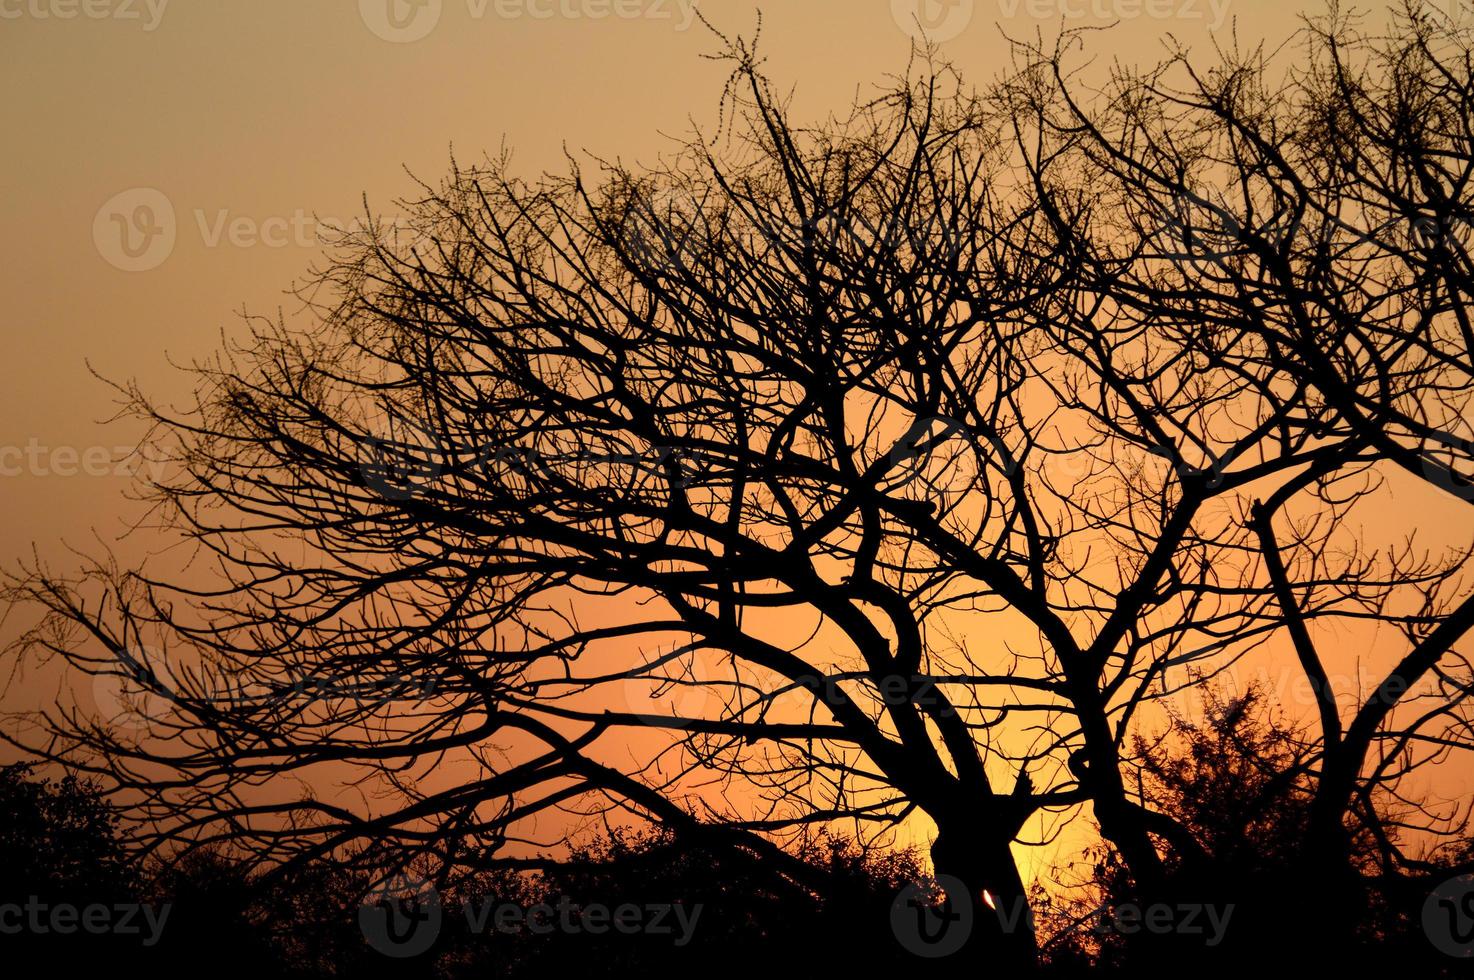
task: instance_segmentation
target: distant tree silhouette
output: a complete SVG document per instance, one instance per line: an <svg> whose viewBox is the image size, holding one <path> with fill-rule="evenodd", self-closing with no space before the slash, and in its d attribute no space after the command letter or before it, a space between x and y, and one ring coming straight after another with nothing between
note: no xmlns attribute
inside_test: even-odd
<svg viewBox="0 0 1474 980"><path fill-rule="evenodd" d="M1231 909L1232 928L1210 945L1207 935L1152 937L1145 944L1109 926L1114 911L1124 904L1140 904L1144 898L1120 857L1107 846L1093 846L1087 855L1093 863L1089 886L1068 896L1066 913L1058 916L1050 958L1060 963L1088 962L1094 971L1137 975L1149 971L1198 967L1226 973L1254 969L1272 949L1276 970L1336 969L1397 970L1429 976L1465 975L1426 941L1419 918L1430 884L1401 879L1384 849L1388 841L1403 845L1401 817L1415 807L1387 800L1358 815L1349 835L1357 901L1333 904L1356 909L1345 929L1345 945L1329 945L1305 929L1328 899L1323 884L1301 874L1315 799L1314 763L1319 749L1305 731L1278 719L1258 688L1232 697L1212 685L1201 688L1202 721L1171 713L1168 725L1154 737L1138 736L1137 755L1142 798L1191 832L1202 849L1194 865L1171 859L1172 901ZM1445 879L1460 864L1457 854L1432 859Z"/></svg>
<svg viewBox="0 0 1474 980"><path fill-rule="evenodd" d="M27 765L0 766L0 906L19 907L19 917L8 913L0 948L15 963L29 956L62 969L127 956L136 950L137 942L110 936L100 936L80 929L80 919L70 925L72 931L64 935L51 930L48 910L61 904L80 908L99 903L109 906L137 900L138 894L127 853L116 837L116 816L91 783L70 774L56 779L41 778ZM37 932L28 921L32 904L40 908L44 932Z"/></svg>
<svg viewBox="0 0 1474 980"><path fill-rule="evenodd" d="M821 828L846 825L869 847L915 817L933 824L932 869L956 902L1015 913L1032 899L1012 853L1031 820L1088 805L1139 896L1166 901L1223 844L1144 791L1136 732L1152 709L1264 647L1305 672L1318 696L1303 879L1356 879L1356 818L1411 774L1469 747L1470 666L1456 648L1474 621L1461 548L1366 548L1356 532L1388 463L1420 470L1435 434L1409 425L1405 394L1466 398L1469 382L1418 332L1359 343L1382 308L1440 334L1466 318L1462 230L1421 251L1406 277L1376 277L1331 219L1381 187L1364 159L1304 190L1275 152L1309 166L1367 147L1341 120L1427 83L1403 114L1457 122L1469 70L1467 35L1418 20L1387 47L1342 25L1305 32L1307 67L1280 80L1258 55L1201 72L1185 59L1117 80L1093 103L1075 98L1072 33L1053 50L1020 45L1014 70L982 95L930 60L820 127L794 125L747 41L729 41L720 138L692 137L655 168L600 162L528 183L501 158L452 173L405 204L406 220L345 238L303 294L307 323L252 318L248 336L199 369L197 403L177 413L121 388L174 467L146 492L164 529L198 556L191 570L94 566L74 576L31 567L12 577L8 599L43 613L14 653L64 658L87 675L115 675L154 704L142 734L55 708L10 737L32 752L84 768L129 802L129 843L151 851L224 845L291 873L335 856L347 873L431 860L449 887L492 869L525 867L512 846L546 818L634 817L660 827L684 848L821 895L831 880L790 845ZM1337 623L1382 624L1411 651L1350 720L1341 718L1315 635ZM1038 960L1030 918L979 913L955 966L1026 971ZM1197 182L1222 176L1249 213L1225 235L1225 206ZM1465 180L1431 179L1451 215L1468 200ZM1378 63L1384 51L1402 52L1383 76L1339 70ZM1401 871L1416 867L1388 838L1378 845ZM1426 830L1456 834L1459 821L1426 814ZM1398 683L1432 682L1415 700Z"/></svg>
<svg viewBox="0 0 1474 980"><path fill-rule="evenodd" d="M94 785L71 774L52 780L36 776L34 766L15 764L0 767L0 811L5 815L0 824L0 877L5 901L23 900L30 894L46 895L54 900L75 900L76 895L99 893L114 899L131 894L133 881L126 851L119 845L116 832L117 817Z"/></svg>
<svg viewBox="0 0 1474 980"><path fill-rule="evenodd" d="M448 914L433 953L404 960L386 958L366 945L355 912L373 877L351 874L326 861L302 867L290 881L262 874L214 850L196 850L180 858L146 862L127 854L113 838L111 809L90 785L72 778L49 783L19 765L0 770L0 823L4 828L5 901L37 896L49 903L144 901L171 906L161 941L147 949L121 938L27 934L5 937L3 950L25 952L60 968L176 976L213 962L230 975L309 977L536 977L553 975L626 976L635 971L668 975L690 970L717 973L760 968L775 955L794 968L852 971L907 962L901 948L874 950L873 935L889 928L890 905L901 888L927 879L915 850L870 851L826 834L806 841L792 853L826 884L821 893L797 887L749 863L733 861L730 851L692 851L669 832L614 830L582 840L560 863L540 869L495 869L464 880L442 897L447 909L506 902L523 910L567 900L576 916L588 907L679 905L698 911L702 928L677 945L668 935L535 933L528 929L471 931L468 915Z"/></svg>
<svg viewBox="0 0 1474 980"><path fill-rule="evenodd" d="M469 882L458 899L511 901L524 908L566 897L578 911L593 903L611 909L629 902L639 906L677 904L699 911L699 926L683 946L662 935L564 935L466 936L459 949L446 955L459 975L478 976L493 968L505 976L582 975L620 977L645 971L665 975L762 971L779 962L787 972L830 971L840 974L906 966L912 959L900 946L875 944L875 936L889 933L891 905L902 888L927 878L917 855L911 851L867 853L851 842L822 836L794 849L794 856L813 869L813 879L827 882L819 892L796 886L724 851L692 850L668 832L613 832L576 847L565 861L530 880L498 876L489 886Z"/></svg>

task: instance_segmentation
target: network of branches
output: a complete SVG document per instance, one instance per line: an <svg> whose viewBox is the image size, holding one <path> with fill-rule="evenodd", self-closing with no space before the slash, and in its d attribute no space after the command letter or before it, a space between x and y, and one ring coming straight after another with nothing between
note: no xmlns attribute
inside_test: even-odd
<svg viewBox="0 0 1474 980"><path fill-rule="evenodd" d="M151 566L17 570L8 598L44 613L12 654L61 658L89 676L117 679L146 724L123 725L62 704L16 721L7 738L102 779L128 809L139 847L230 845L287 865L348 851L369 861L434 856L447 871L525 864L566 825L646 821L804 878L783 842L838 823L879 847L917 818L930 822L934 868L999 902L1028 898L1011 845L1049 839L1087 806L1138 888L1159 889L1214 851L1143 788L1155 771L1142 735L1191 689L1254 661L1303 676L1313 695L1286 777L1307 799L1305 860L1323 873L1419 874L1433 866L1409 841L1462 833L1469 799L1430 795L1442 762L1468 757L1474 593L1462 571L1470 545L1419 523L1403 501L1474 499L1474 454L1464 432L1474 380L1470 214L1474 119L1470 35L1434 12L1411 6L1383 33L1336 10L1276 48L1176 54L1149 70L1105 69L1086 58L1086 34L1015 45L1013 65L980 89L925 52L873 96L812 127L795 123L749 40L721 38L729 76L716 133L696 133L652 166L570 157L565 173L526 181L503 155L423 185L398 218L339 241L292 318L254 318L218 359L199 365L196 403L173 411L122 385L170 474L147 488L150 530L179 543ZM1365 531L1408 520L1389 541ZM1348 674L1345 644L1367 648Z"/></svg>

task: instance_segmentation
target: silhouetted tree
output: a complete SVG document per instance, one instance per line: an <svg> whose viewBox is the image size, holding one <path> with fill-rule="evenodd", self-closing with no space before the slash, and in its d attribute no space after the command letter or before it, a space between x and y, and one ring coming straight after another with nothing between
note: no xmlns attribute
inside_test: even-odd
<svg viewBox="0 0 1474 980"><path fill-rule="evenodd" d="M28 957L63 970L109 960L126 960L138 947L137 939L102 934L82 928L81 911L93 905L106 906L110 920L115 904L136 902L139 896L127 854L116 837L116 816L91 783L70 774L57 779L41 778L30 765L0 766L0 903L5 909L0 947L14 963ZM51 914L58 906L75 909L67 921L53 924Z"/></svg>
<svg viewBox="0 0 1474 980"><path fill-rule="evenodd" d="M126 854L116 838L117 816L101 797L95 785L72 774L55 780L38 777L33 766L16 764L0 767L0 858L0 876L5 901L23 900L35 893L56 900L75 901L79 895L97 894L107 901L130 895L133 882Z"/></svg>
<svg viewBox="0 0 1474 980"><path fill-rule="evenodd" d="M1474 366L1470 321L1474 91L1469 27L1440 5L1409 2L1380 35L1364 26L1367 17L1335 6L1280 48L1225 49L1218 63L1205 65L1182 50L1150 71L1117 71L1103 92L1087 90L1072 78L1073 36L1053 49L1023 45L1010 103L1030 179L1039 190L1080 273L1079 333L1107 346L1113 337L1189 346L1206 365L1266 364L1274 390L1318 406L1310 431L1317 455L1292 479L1257 486L1243 513L1283 618L1280 628L1315 696L1318 756L1302 859L1305 876L1328 883L1325 930L1355 920L1356 882L1353 835L1357 815L1414 773L1467 754L1474 743L1469 701L1474 673L1459 646L1474 623L1474 599L1459 573L1467 552L1434 559L1413 548L1361 552L1343 586L1326 587L1323 553L1305 540L1307 523L1348 475L1379 484L1393 467L1466 500L1471 499L1468 423ZM1368 610L1405 639L1405 649L1382 674L1364 685L1336 678L1324 650L1335 641L1311 629L1308 611L1338 601ZM1459 806L1402 815L1429 833L1461 834L1468 811ZM1429 871L1388 839L1382 849L1406 873ZM1380 461L1375 471L1358 468L1368 452ZM1103 331L1097 310L1111 311Z"/></svg>
<svg viewBox="0 0 1474 980"><path fill-rule="evenodd" d="M45 613L16 649L120 678L156 702L146 733L126 732L61 709L39 712L21 745L94 772L129 802L134 838L144 848L229 844L291 871L336 854L352 869L433 859L449 880L521 861L507 847L543 817L635 814L703 850L821 894L827 878L783 843L844 823L870 845L916 816L937 827L930 860L955 901L1016 911L1030 899L1011 850L1031 819L1087 803L1141 894L1170 899L1179 865L1208 862L1205 840L1133 785L1134 733L1149 708L1269 643L1289 647L1318 690L1320 723L1310 829L1315 874L1352 874L1349 813L1467 741L1468 666L1453 649L1474 617L1459 570L1468 553L1363 549L1355 531L1389 452L1385 439L1328 390L1307 343L1350 344L1360 325L1312 312L1281 251L1218 246L1202 271L1196 180L1204 167L1270 208L1254 220L1308 214L1260 187L1268 145L1324 155L1327 137L1318 108L1274 100L1267 67L1236 62L1201 76L1183 58L1144 78L1121 77L1094 111L1072 95L1068 34L1055 52L1023 47L1018 68L983 96L931 62L818 128L793 125L745 41L729 42L722 138L693 137L656 168L602 163L527 183L498 158L423 187L403 222L346 238L304 295L309 323L251 319L249 336L200 369L197 404L177 414L123 388L175 466L148 491L163 525L212 565L210 575L99 563L76 578L35 567L14 578L9 597ZM1393 719L1386 683L1343 725L1311 631L1335 621L1382 622L1417 645L1393 680L1439 679L1422 719ZM1037 957L1030 920L982 914L961 953L975 967L1026 969ZM1441 392L1449 379L1439 357L1418 355L1386 377L1368 355L1366 385ZM1363 279L1329 294L1359 309L1402 306L1419 291ZM1332 240L1290 263L1316 284L1359 262ZM1365 175L1319 184L1322 221L1363 195ZM1462 317L1463 294L1441 290L1425 313ZM1337 63L1345 31L1316 35L1321 66ZM1419 62L1424 78L1468 69L1453 56ZM1187 97L1164 87L1169 68L1203 83ZM1269 145L1247 126L1285 127L1313 119ZM1292 76L1312 96L1322 74Z"/></svg>
<svg viewBox="0 0 1474 980"><path fill-rule="evenodd" d="M491 968L506 976L586 975L619 977L644 972L664 975L759 972L781 962L785 971L851 973L906 966L911 957L899 946L874 942L890 930L891 905L901 889L927 878L914 851L867 852L852 842L822 835L793 849L794 856L814 870L810 880L825 882L820 891L798 886L721 850L690 849L668 832L614 832L575 847L567 858L531 879L498 877L488 884L470 882L456 895L456 901L511 902L523 908L567 900L575 916L588 906L681 906L693 913L699 926L678 944L671 935L604 933L467 935L445 959L455 962L454 975L479 976Z"/></svg>

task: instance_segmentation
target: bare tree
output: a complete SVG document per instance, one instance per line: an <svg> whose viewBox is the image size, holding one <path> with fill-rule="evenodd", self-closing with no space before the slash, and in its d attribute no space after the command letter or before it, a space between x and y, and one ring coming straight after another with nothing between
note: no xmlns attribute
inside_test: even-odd
<svg viewBox="0 0 1474 980"><path fill-rule="evenodd" d="M1424 806L1429 784L1405 778L1474 749L1469 700L1474 671L1461 645L1474 621L1474 599L1460 570L1468 550L1440 540L1442 528L1391 552L1364 549L1339 582L1325 575L1324 553L1306 531L1325 519L1346 522L1346 481L1383 482L1393 467L1465 500L1471 499L1468 425L1474 349L1470 344L1471 142L1471 34L1437 7L1412 2L1380 36L1336 8L1278 49L1224 50L1210 66L1182 51L1148 72L1117 71L1103 90L1088 91L1071 70L1073 37L1054 47L1019 45L1022 68L1012 94L1019 126L1032 180L1067 220L1057 222L1091 302L1088 331L1105 309L1120 336L1191 346L1203 363L1224 366L1274 399L1293 398L1314 409L1298 420L1281 420L1277 439L1304 438L1312 449L1298 473L1258 485L1242 518L1283 619L1278 626L1314 695L1319 747L1305 857L1322 881L1352 882L1354 827L1380 834L1387 873L1430 871L1435 867L1404 851L1376 817L1379 797L1392 801L1415 831L1455 836L1467 827L1467 800ZM1340 601L1348 615L1385 623L1405 639L1405 650L1367 684L1336 683L1327 651L1336 637L1310 629L1306 615L1322 603ZM1089 207L1089 224L1062 210ZM1355 888L1329 890L1355 903Z"/></svg>
<svg viewBox="0 0 1474 980"><path fill-rule="evenodd" d="M40 755L84 765L129 800L143 846L229 842L288 863L350 851L368 861L434 855L447 870L521 864L549 820L644 818L824 887L782 844L812 827L848 821L877 844L914 816L935 825L932 859L953 898L979 912L962 954L1021 968L1036 957L1014 842L1053 832L1085 802L1143 890L1167 895L1171 868L1204 859L1191 834L1133 786L1133 730L1150 707L1287 635L1313 672L1312 623L1377 619L1451 647L1464 613L1444 614L1463 556L1363 552L1348 518L1375 491L1384 449L1281 350L1238 293L1233 313L1201 314L1155 271L1159 234L1132 221L1161 198L1110 130L1072 99L1060 59L1037 56L983 97L931 62L816 129L795 126L743 41L732 41L719 138L692 137L656 168L570 160L568 174L525 183L500 159L453 172L404 206L409 220L346 240L307 290L308 324L253 319L247 339L199 369L198 403L177 413L123 390L173 452L174 474L150 489L160 524L191 551L190 570L97 566L75 578L32 567L12 580L10 598L46 611L15 652L58 657L163 701L146 731L130 734L62 706L37 713L9 737ZM1204 130L1124 102L1121 126L1154 136ZM1356 751L1327 736L1320 784ZM1394 778L1355 764L1346 798ZM1241 267L1202 290L1260 289ZM1281 542L1270 523L1283 507L1297 515L1293 542Z"/></svg>

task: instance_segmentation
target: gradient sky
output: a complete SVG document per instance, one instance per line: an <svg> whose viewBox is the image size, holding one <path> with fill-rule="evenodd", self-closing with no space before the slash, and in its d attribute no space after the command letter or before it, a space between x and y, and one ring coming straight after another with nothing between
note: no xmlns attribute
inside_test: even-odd
<svg viewBox="0 0 1474 980"><path fill-rule="evenodd" d="M317 255L312 216L341 221L359 216L363 194L377 211L416 189L407 172L437 182L455 156L469 162L508 145L522 174L562 168L564 150L648 161L694 121L710 128L727 69L703 57L719 44L690 14L691 0L417 0L209 0L0 0L0 129L5 147L0 197L0 316L7 342L0 410L0 549L7 562L35 545L64 568L62 540L86 548L94 530L110 538L132 510L121 495L127 482L102 461L138 435L128 424L103 424L113 409L112 394L86 367L116 379L134 378L166 401L186 391L185 377L169 366L209 355L242 308L269 315L292 300L283 292ZM931 21L944 53L980 85L1004 66L1005 32L1017 36L1121 20L1093 43L1097 56L1138 63L1158 57L1167 32L1210 55L1212 39L1283 39L1318 2L1283 0L787 0L765 4L761 49L778 87L794 86L794 118L803 123L850 104L856 92L905 67L916 10ZM758 5L744 0L702 0L700 10L722 31L751 33ZM1419 518L1461 539L1470 525L1467 504L1429 499L1419 493ZM164 229L153 249L131 258L120 245L130 222ZM36 693L11 690L4 701L35 700Z"/></svg>
<svg viewBox="0 0 1474 980"><path fill-rule="evenodd" d="M708 125L715 120L724 67L700 56L717 48L711 34L689 19L689 0L417 0L299 0L0 0L0 128L5 146L0 199L0 294L7 358L0 396L0 554L87 540L90 528L115 529L123 480L107 476L102 453L135 437L128 425L105 425L113 394L87 371L87 361L108 378L134 378L163 397L183 392L183 377L168 365L208 354L241 308L272 314L316 253L312 216L346 221L358 215L363 194L378 211L415 188L405 170L432 181L445 173L452 147L466 161L509 144L522 173L561 167L563 149L647 161L694 120ZM815 119L906 63L911 12L933 17L946 54L979 83L997 72L1007 52L1001 30L1020 36L1068 25L1106 23L1097 10L1117 10L1122 23L1095 44L1098 54L1135 62L1156 56L1167 31L1206 50L1212 24L1223 15L1242 37L1283 36L1313 3L1275 0L790 0L766 4L762 46L772 78L795 87L795 119ZM142 256L146 271L125 271L111 214L134 215L144 188L159 192L175 212L172 252ZM750 32L758 5L740 0L704 0L699 9L725 32ZM392 3L406 27L397 33L387 14Z"/></svg>

